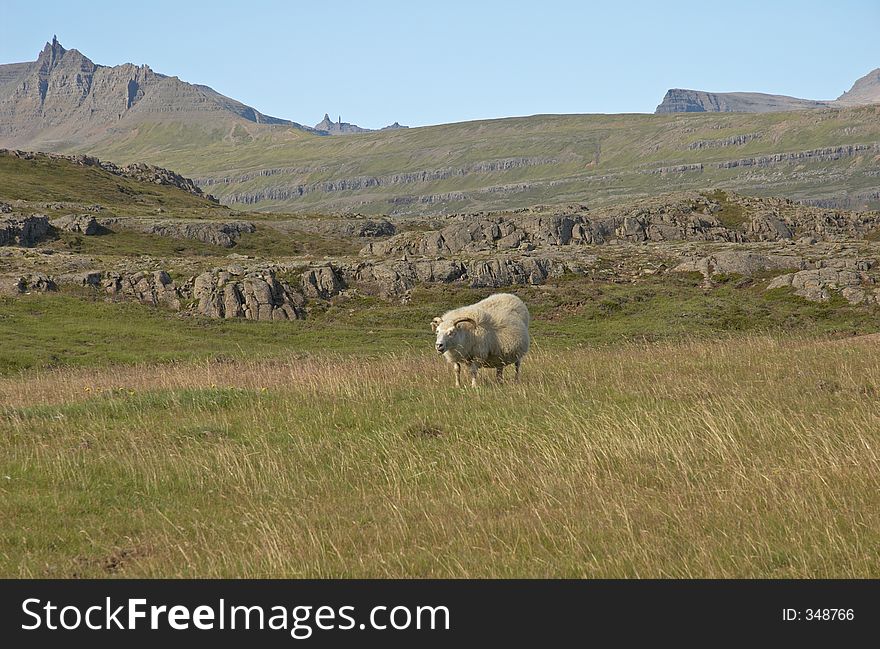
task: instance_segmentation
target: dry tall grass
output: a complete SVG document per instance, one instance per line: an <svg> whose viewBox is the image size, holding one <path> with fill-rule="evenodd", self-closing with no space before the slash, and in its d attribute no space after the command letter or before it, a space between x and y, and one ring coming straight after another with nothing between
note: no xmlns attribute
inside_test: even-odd
<svg viewBox="0 0 880 649"><path fill-rule="evenodd" d="M629 346L529 357L521 385L494 386L487 371L478 390L454 390L449 368L434 356L386 357L370 360L325 356L264 363L210 363L54 371L0 380L0 516L0 572L3 576L534 577L880 577L880 351L871 337L842 344L752 336L722 341Z"/></svg>

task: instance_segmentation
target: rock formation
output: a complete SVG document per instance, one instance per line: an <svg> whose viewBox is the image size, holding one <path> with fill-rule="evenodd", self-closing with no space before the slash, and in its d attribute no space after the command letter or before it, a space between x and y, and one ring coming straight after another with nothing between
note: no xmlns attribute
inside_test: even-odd
<svg viewBox="0 0 880 649"><path fill-rule="evenodd" d="M757 113L867 105L880 103L880 67L857 80L850 89L835 100L810 100L781 95L750 92L717 93L676 88L668 90L662 101L655 110L655 114L694 112L738 112Z"/></svg>
<svg viewBox="0 0 880 649"><path fill-rule="evenodd" d="M33 246L49 233L50 227L48 218L42 215L26 216L16 216L0 217L0 246L6 246L10 245L28 247Z"/></svg>
<svg viewBox="0 0 880 649"><path fill-rule="evenodd" d="M313 127L319 134L330 135L342 135L356 133L372 132L377 129L364 128L350 123L342 122L339 116L336 122L331 121L329 114L325 114L323 120ZM389 130L404 129L409 128L396 122L377 130L385 131Z"/></svg>
<svg viewBox="0 0 880 649"><path fill-rule="evenodd" d="M271 269L247 271L241 268L227 268L204 272L192 280L192 298L197 301L195 309L198 314L213 318L243 318L251 320L292 320L304 317L304 300L302 295L296 291L285 281L279 279Z"/></svg>
<svg viewBox="0 0 880 649"><path fill-rule="evenodd" d="M243 221L224 222L171 220L153 221L129 219L117 221L120 227L137 230L145 233L181 239L191 239L227 248L233 247L243 233L253 233L256 229L254 223Z"/></svg>
<svg viewBox="0 0 880 649"><path fill-rule="evenodd" d="M94 216L90 214L71 214L51 219L50 223L54 228L88 236L93 236L101 233L102 227Z"/></svg>

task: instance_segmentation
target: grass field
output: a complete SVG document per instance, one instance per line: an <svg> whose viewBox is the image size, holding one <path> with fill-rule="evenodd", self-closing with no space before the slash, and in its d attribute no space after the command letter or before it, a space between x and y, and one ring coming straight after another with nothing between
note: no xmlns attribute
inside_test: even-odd
<svg viewBox="0 0 880 649"><path fill-rule="evenodd" d="M880 572L880 369L880 354L874 337L835 342L748 336L713 342L696 341L536 353L528 361L522 384L455 390L444 364L428 351L364 358L325 355L272 361L198 362L148 367L65 369L0 380L0 491L0 514L7 523L0 532L0 572L4 576L523 577L876 577Z"/></svg>
<svg viewBox="0 0 880 649"><path fill-rule="evenodd" d="M839 304L809 304L789 294L721 286L708 293L686 278L636 286L563 281L520 291L533 307L535 343L520 384L494 385L485 374L478 390L454 390L450 369L431 351L430 316L476 292L458 289L419 290L407 306L368 300L332 305L302 323L207 322L130 304L112 304L69 295L23 297L0 303L0 519L0 576L438 577L877 577L880 573L880 350L876 333L876 313Z"/></svg>

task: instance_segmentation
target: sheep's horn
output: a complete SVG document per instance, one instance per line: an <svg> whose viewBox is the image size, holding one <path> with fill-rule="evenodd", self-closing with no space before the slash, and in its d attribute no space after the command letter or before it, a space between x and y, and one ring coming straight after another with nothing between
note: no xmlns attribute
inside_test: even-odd
<svg viewBox="0 0 880 649"><path fill-rule="evenodd" d="M456 319L453 323L453 326L457 326L460 323L464 322L468 322L472 324L475 328L477 325L477 323L473 318L469 317L463 317L465 318L460 318Z"/></svg>

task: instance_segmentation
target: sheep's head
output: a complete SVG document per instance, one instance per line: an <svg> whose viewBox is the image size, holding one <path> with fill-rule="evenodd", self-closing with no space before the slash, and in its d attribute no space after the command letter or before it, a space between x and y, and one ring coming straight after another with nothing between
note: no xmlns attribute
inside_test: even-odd
<svg viewBox="0 0 880 649"><path fill-rule="evenodd" d="M458 318L450 322L445 322L440 318L434 318L431 324L433 330L436 334L435 348L437 352L441 354L454 347L463 330L472 329L477 326L474 319L467 317L463 318Z"/></svg>

